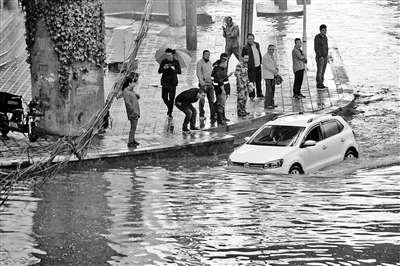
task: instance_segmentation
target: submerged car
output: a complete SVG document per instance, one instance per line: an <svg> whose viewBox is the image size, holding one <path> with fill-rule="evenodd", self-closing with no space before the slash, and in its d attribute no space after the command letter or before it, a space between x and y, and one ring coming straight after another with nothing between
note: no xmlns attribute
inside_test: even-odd
<svg viewBox="0 0 400 266"><path fill-rule="evenodd" d="M273 120L268 122L262 126L250 137L246 139L246 143L234 151L229 157L228 162L228 166L232 166L250 168L260 168L272 173L291 174L308 174L321 168L341 161L347 158L358 158L358 149L355 138L354 132L343 118L339 116L330 114L321 115L315 114L290 114L281 116Z"/></svg>

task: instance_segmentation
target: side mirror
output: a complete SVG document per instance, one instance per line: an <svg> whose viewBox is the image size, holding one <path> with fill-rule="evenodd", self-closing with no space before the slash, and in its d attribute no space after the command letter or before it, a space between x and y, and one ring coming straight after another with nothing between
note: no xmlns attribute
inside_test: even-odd
<svg viewBox="0 0 400 266"><path fill-rule="evenodd" d="M247 143L249 141L251 137L246 137L244 138Z"/></svg>
<svg viewBox="0 0 400 266"><path fill-rule="evenodd" d="M316 141L312 140L307 140L307 141L303 143L302 147L308 147L315 146L316 145Z"/></svg>

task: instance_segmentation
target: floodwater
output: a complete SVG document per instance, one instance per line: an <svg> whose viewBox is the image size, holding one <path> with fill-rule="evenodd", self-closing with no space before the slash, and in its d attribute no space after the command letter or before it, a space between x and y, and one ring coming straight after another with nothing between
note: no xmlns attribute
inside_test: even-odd
<svg viewBox="0 0 400 266"><path fill-rule="evenodd" d="M400 265L400 199L399 182L400 170L398 165L378 168L375 162L398 156L399 152L399 31L400 29L398 0L313 0L308 9L308 39L316 34L321 23L328 25L328 34L336 41L350 79L358 96L357 105L349 122L355 130L363 159L350 161L351 164L375 168L371 170L356 170L351 174L338 175L339 169L350 166L341 163L312 176L288 176L230 172L223 167L228 156L178 159L149 162L137 162L129 166L115 165L102 169L83 169L62 173L36 189L23 184L12 194L8 203L0 212L0 265L241 265ZM258 18L254 15L256 41L258 34L282 34L289 38L302 36L302 17ZM231 15L237 22L240 18L241 0L212 1L203 8L218 20L215 24L200 29L220 34L222 16Z"/></svg>
<svg viewBox="0 0 400 266"><path fill-rule="evenodd" d="M1 212L1 226L2 234L0 260L0 265L237 265L400 265L399 181L400 167L391 167L370 171L361 171L350 176L336 177L322 177L275 175L230 172L225 169L226 156L217 157L191 158L183 163L179 159L151 162L145 166L141 163L129 167L123 166L113 169L93 169L62 173L34 191L22 188L11 197L7 205Z"/></svg>

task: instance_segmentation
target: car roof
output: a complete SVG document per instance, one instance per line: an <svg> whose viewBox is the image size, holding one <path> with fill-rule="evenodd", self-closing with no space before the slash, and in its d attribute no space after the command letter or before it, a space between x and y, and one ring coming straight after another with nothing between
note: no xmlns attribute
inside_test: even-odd
<svg viewBox="0 0 400 266"><path fill-rule="evenodd" d="M280 116L277 117L271 121L270 121L265 124L272 125L284 125L297 126L306 127L312 124L311 123L311 122L316 121L326 120L328 118L332 119L334 115L330 114L322 114L306 113L302 114L297 113L295 114L287 114ZM335 116L334 119L337 119L337 116Z"/></svg>

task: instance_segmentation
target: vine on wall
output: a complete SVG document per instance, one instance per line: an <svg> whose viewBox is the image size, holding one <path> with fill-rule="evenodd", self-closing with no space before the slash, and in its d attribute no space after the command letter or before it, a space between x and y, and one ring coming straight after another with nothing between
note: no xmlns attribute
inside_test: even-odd
<svg viewBox="0 0 400 266"><path fill-rule="evenodd" d="M44 18L50 37L53 41L59 62L58 78L61 92L66 93L71 89L69 78L71 72L73 72L73 78L77 78L77 73L72 66L73 62L80 61L87 61L99 67L103 67L106 57L104 38L105 34L105 20L103 7L99 0L20 0L22 8L25 13L26 40L28 55L27 61L31 66L32 62L31 53L34 45L37 32L36 21L41 18ZM87 72L88 70L83 68L80 72Z"/></svg>

